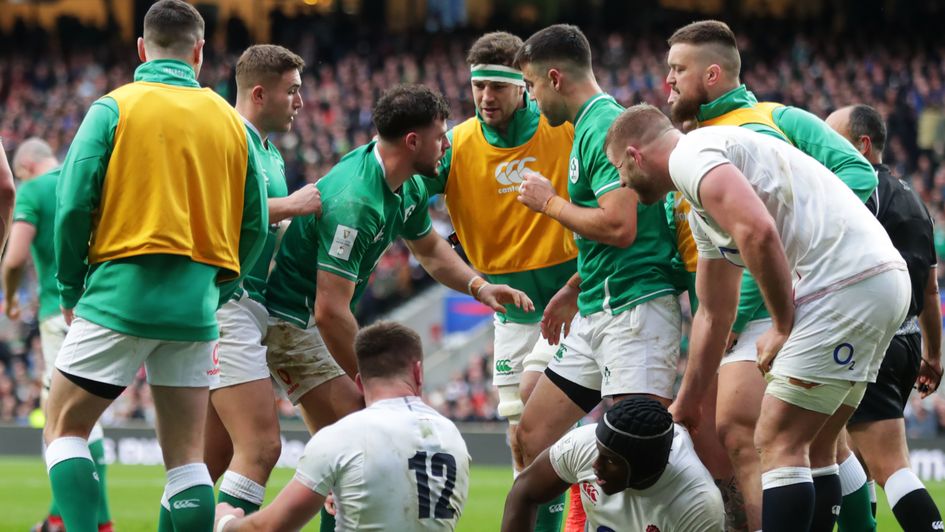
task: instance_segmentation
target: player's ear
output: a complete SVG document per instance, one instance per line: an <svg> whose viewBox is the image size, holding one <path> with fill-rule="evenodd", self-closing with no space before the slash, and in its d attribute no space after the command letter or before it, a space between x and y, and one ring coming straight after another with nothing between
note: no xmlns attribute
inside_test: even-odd
<svg viewBox="0 0 945 532"><path fill-rule="evenodd" d="M363 397L364 393L364 388L362 379L360 373L358 373L355 377L355 383L357 388L362 395Z"/></svg>
<svg viewBox="0 0 945 532"><path fill-rule="evenodd" d="M414 362L413 369L413 374L418 390L422 390L423 382L423 371L422 360L418 360Z"/></svg>
<svg viewBox="0 0 945 532"><path fill-rule="evenodd" d="M147 62L146 52L145 47L145 43L143 37L139 37L137 40L137 49L140 62Z"/></svg>
<svg viewBox="0 0 945 532"><path fill-rule="evenodd" d="M717 64L712 64L707 67L705 74L705 80L708 85L714 85L721 80L722 71L721 67Z"/></svg>
<svg viewBox="0 0 945 532"><path fill-rule="evenodd" d="M563 77L561 69L552 68L547 71L547 76L550 82L550 84L555 91L560 91L561 81Z"/></svg>
<svg viewBox="0 0 945 532"><path fill-rule="evenodd" d="M416 150L417 146L420 141L419 135L416 131L411 131L406 134L404 140L405 145L412 151Z"/></svg>
<svg viewBox="0 0 945 532"><path fill-rule="evenodd" d="M261 85L255 85L251 91L251 98L253 103L260 105L263 103L263 98L265 91L264 87Z"/></svg>

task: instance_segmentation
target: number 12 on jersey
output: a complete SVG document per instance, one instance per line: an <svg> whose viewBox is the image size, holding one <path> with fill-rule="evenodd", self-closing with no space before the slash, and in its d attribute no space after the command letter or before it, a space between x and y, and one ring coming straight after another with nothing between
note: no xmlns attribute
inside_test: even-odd
<svg viewBox="0 0 945 532"><path fill-rule="evenodd" d="M455 517L455 509L450 506L450 501L455 484L456 474L456 460L452 455L445 453L435 453L430 458L430 470L433 476L444 478L443 489L436 503L432 518L440 519L449 519ZM430 518L431 493L430 489L427 460L428 456L425 451L418 451L413 457L408 460L408 469L415 471L417 487L419 514L420 519Z"/></svg>

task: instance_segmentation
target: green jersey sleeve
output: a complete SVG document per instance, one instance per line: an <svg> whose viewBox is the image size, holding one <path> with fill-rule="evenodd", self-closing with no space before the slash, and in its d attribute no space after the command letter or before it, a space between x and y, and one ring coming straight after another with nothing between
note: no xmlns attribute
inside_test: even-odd
<svg viewBox="0 0 945 532"><path fill-rule="evenodd" d="M14 222L25 222L38 227L41 214L39 200L37 196L37 188L32 185L33 181L22 184L17 191L13 216Z"/></svg>
<svg viewBox="0 0 945 532"><path fill-rule="evenodd" d="M420 200L415 208L406 218L402 231L403 238L410 240L416 240L425 236L433 230L432 221L429 212L429 197L423 191L421 186Z"/></svg>
<svg viewBox="0 0 945 532"><path fill-rule="evenodd" d="M57 186L58 203L55 221L55 250L60 298L60 304L65 308L74 308L83 292L88 267L87 260L92 227L92 214L99 206L103 184L113 146L115 130L118 124L119 112L116 102L107 96L93 103L81 124L67 154Z"/></svg>
<svg viewBox="0 0 945 532"><path fill-rule="evenodd" d="M617 170L607 159L603 149L604 141L609 124L592 130L586 137L582 147L581 160L586 169L591 188L595 197L599 198L608 192L620 187L620 179Z"/></svg>
<svg viewBox="0 0 945 532"><path fill-rule="evenodd" d="M868 161L842 136L831 128L818 117L804 110L795 107L785 106L774 111L773 116L776 123L796 147L817 160L835 174L864 202L870 197L879 182L874 170Z"/></svg>
<svg viewBox="0 0 945 532"><path fill-rule="evenodd" d="M334 204L330 199L323 207L324 214L317 225L318 237L318 269L332 273L356 282L363 267L362 263L375 239L383 238L380 214L364 203ZM367 265L368 269L374 265Z"/></svg>

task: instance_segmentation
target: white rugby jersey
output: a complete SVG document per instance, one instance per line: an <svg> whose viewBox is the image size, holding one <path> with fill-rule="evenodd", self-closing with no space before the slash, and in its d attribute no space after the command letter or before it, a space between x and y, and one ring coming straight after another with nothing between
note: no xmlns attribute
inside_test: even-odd
<svg viewBox="0 0 945 532"><path fill-rule="evenodd" d="M628 489L608 497L597 484L593 464L598 455L595 432L597 424L592 424L572 430L549 449L551 463L558 476L566 483L580 485L581 498L587 517L587 530L598 532L664 532L675 531L698 532L720 532L724 530L724 511L721 495L711 476L696 455L688 432L677 424L667 468L655 484L644 490Z"/></svg>
<svg viewBox="0 0 945 532"><path fill-rule="evenodd" d="M318 432L307 444L294 478L322 496L332 492L337 506L336 531L453 531L467 499L470 458L464 441L455 425L415 396L377 401L365 409L351 414Z"/></svg>
<svg viewBox="0 0 945 532"><path fill-rule="evenodd" d="M690 223L700 256L711 258L725 258L739 265L743 264L734 240L705 211L699 196L699 184L708 171L730 162L744 174L774 220L794 276L795 302L799 304L887 269L896 268L905 269L905 263L880 224L864 205L842 181L816 160L783 141L742 128L730 126L712 126L697 129L682 137L669 158L669 172L677 188L691 204Z"/></svg>

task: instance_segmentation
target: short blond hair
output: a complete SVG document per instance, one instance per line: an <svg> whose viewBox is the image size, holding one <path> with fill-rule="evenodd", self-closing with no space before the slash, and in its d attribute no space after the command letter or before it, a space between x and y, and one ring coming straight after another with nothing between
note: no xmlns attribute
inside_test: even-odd
<svg viewBox="0 0 945 532"><path fill-rule="evenodd" d="M237 88L246 90L258 85L268 85L275 82L286 72L292 70L298 70L300 74L304 70L305 62L301 57L289 50L281 46L269 44L261 44L249 47L241 55L236 66L236 74Z"/></svg>

